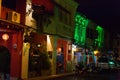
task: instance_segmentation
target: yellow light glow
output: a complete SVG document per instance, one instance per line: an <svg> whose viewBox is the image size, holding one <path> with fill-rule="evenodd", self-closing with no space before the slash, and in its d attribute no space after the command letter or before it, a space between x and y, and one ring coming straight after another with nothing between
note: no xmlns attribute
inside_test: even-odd
<svg viewBox="0 0 120 80"><path fill-rule="evenodd" d="M41 45L42 44L37 44L38 49Z"/></svg>
<svg viewBox="0 0 120 80"><path fill-rule="evenodd" d="M97 50L95 52L94 50L94 55L96 55L100 52Z"/></svg>
<svg viewBox="0 0 120 80"><path fill-rule="evenodd" d="M47 35L47 51L53 51L53 49L50 37L51 36Z"/></svg>
<svg viewBox="0 0 120 80"><path fill-rule="evenodd" d="M62 49L60 48L58 48L58 52L61 52Z"/></svg>
<svg viewBox="0 0 120 80"><path fill-rule="evenodd" d="M5 33L5 34L2 35L2 39L6 41L7 40L9 39L9 35Z"/></svg>

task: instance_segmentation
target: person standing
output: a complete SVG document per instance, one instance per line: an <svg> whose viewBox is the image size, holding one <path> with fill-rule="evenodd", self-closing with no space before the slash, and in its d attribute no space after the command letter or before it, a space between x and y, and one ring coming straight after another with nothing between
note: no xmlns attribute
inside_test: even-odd
<svg viewBox="0 0 120 80"><path fill-rule="evenodd" d="M10 56L11 58L9 50L4 46L0 46L0 76L1 80L10 80L10 63L11 61Z"/></svg>
<svg viewBox="0 0 120 80"><path fill-rule="evenodd" d="M64 71L64 55L61 49L61 48L58 49L57 58L57 73L63 73Z"/></svg>

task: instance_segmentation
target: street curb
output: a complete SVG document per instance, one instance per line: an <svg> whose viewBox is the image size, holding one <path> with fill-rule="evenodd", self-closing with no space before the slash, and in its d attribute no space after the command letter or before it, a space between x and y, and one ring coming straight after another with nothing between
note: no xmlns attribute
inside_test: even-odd
<svg viewBox="0 0 120 80"><path fill-rule="evenodd" d="M65 73L53 75L47 76L36 77L34 78L22 79L23 80L43 80L55 78L60 77L71 75L73 75L75 73L73 72L69 73Z"/></svg>

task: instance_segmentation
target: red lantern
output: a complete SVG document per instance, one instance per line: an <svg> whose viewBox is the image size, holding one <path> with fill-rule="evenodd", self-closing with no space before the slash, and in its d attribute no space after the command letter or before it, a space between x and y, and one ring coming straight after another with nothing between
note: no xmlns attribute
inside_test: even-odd
<svg viewBox="0 0 120 80"><path fill-rule="evenodd" d="M7 40L9 39L9 35L5 33L5 34L2 35L2 39L6 41Z"/></svg>

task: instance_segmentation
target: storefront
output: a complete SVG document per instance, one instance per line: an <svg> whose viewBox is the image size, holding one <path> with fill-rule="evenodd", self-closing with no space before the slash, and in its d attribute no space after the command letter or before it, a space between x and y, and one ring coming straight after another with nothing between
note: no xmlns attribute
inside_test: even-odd
<svg viewBox="0 0 120 80"><path fill-rule="evenodd" d="M96 62L96 61L95 57L96 59L94 52L87 48L80 47L76 45L73 44L72 47L72 53L73 59L72 57L73 63L73 71L75 69L75 65L80 64L78 63L82 63L85 67L86 66L90 64L92 64Z"/></svg>
<svg viewBox="0 0 120 80"><path fill-rule="evenodd" d="M33 77L42 76L46 74L42 73L42 70L47 70L49 71L51 67L51 64L49 56L47 49L47 44L48 46L47 42L48 44L47 35L45 34L39 34L35 32L30 32L32 33L28 36L30 37L26 37L27 38L29 38L25 40L25 37L24 35L24 39L23 49L22 58L22 78L26 78L30 77L29 78ZM46 75L50 75L52 73L48 72Z"/></svg>
<svg viewBox="0 0 120 80"><path fill-rule="evenodd" d="M0 37L1 35L0 40L0 45L7 47L9 49L11 57L10 74L11 78L14 78L12 77L16 78L20 78L21 74L21 58L22 52L23 38L23 29L24 29L22 25L20 25L13 23L12 22L0 19Z"/></svg>
<svg viewBox="0 0 120 80"><path fill-rule="evenodd" d="M84 62L84 51L82 47L78 47L77 45L73 44L72 45L72 55L73 67L73 71L75 69L75 65L76 65L80 62Z"/></svg>

